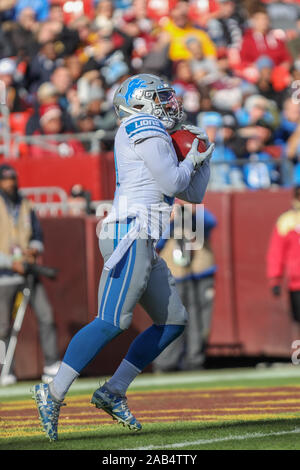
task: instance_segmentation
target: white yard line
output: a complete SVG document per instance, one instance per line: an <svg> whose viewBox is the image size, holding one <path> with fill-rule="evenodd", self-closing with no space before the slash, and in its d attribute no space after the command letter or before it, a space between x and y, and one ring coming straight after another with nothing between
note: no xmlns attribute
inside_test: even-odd
<svg viewBox="0 0 300 470"><path fill-rule="evenodd" d="M146 447L140 447L133 449L122 449L125 450L148 450L171 449L175 449L190 446L204 445L228 441L239 441L258 438L279 436L293 434L300 434L300 428L296 428L296 429L288 431L281 431L269 433L249 433L242 435L232 435L224 437L209 439L201 439L193 441L186 441L160 446L151 445Z"/></svg>
<svg viewBox="0 0 300 470"><path fill-rule="evenodd" d="M259 380L283 378L292 378L299 377L299 386L300 384L300 368L296 366L286 366L281 368L267 369L250 369L233 371L231 368L228 372L225 370L209 372L183 373L171 374L159 376L148 374L142 375L135 380L131 388L146 388L150 386L163 386L172 385L176 386L192 384L211 383L222 381L227 382L238 380ZM0 397L17 397L29 393L30 384L17 384L13 386L4 387L0 387ZM71 391L88 391L99 387L99 383L105 381L97 379L82 380L78 379L72 386Z"/></svg>

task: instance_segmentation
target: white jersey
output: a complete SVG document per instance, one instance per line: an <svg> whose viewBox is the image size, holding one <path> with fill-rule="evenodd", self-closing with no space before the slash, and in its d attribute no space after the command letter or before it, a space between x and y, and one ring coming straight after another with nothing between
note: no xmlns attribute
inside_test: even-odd
<svg viewBox="0 0 300 470"><path fill-rule="evenodd" d="M191 202L201 202L209 179L209 167L208 162L195 172L191 161L185 160L179 163L170 136L159 119L150 115L144 114L137 114L123 120L116 135L114 148L116 175L116 189L112 212L104 219L104 223L114 222L118 220L124 220L128 217L136 217L136 224L124 238L128 241L120 242L116 250L120 254L113 256L113 263L106 263L107 270L114 265L132 242L142 230L152 238L158 240L169 222L175 196Z"/></svg>

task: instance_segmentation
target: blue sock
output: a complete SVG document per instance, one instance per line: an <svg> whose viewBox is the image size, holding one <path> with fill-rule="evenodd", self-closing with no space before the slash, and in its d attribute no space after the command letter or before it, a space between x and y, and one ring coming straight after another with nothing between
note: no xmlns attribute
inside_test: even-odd
<svg viewBox="0 0 300 470"><path fill-rule="evenodd" d="M97 318L81 329L72 339L69 345L62 361L67 364L79 373L86 367L89 363L100 351L103 347L115 337L124 331L113 325L98 318Z"/></svg>
<svg viewBox="0 0 300 470"><path fill-rule="evenodd" d="M125 358L129 362L139 369L142 370L148 365L174 340L184 332L184 325L152 325L152 326L136 337L132 343Z"/></svg>

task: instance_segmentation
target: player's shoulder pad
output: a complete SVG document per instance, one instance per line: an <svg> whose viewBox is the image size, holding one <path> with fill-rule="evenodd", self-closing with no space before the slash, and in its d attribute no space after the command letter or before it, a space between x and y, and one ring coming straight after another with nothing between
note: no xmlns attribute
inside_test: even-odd
<svg viewBox="0 0 300 470"><path fill-rule="evenodd" d="M131 118L124 123L125 127L125 132L131 142L133 143L146 139L153 137L161 137L165 139L169 140L169 135L163 125L161 121L155 117L147 114L136 115Z"/></svg>

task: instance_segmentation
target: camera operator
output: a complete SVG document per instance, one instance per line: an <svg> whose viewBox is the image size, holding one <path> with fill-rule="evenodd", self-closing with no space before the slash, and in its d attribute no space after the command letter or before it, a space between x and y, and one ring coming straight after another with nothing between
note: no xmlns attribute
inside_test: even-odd
<svg viewBox="0 0 300 470"><path fill-rule="evenodd" d="M25 263L35 264L38 256L43 252L43 237L40 224L28 200L20 195L18 188L18 183L16 171L10 165L0 165L0 291L0 340L8 344L10 333L10 325L13 306L18 292L24 283L27 271ZM50 305L44 287L35 274L31 292L30 303L36 315L38 322L41 344L44 356L44 366L42 379L47 382L55 375L59 367L57 341L52 309ZM12 370L2 378L1 385L8 385L16 382L16 378Z"/></svg>

